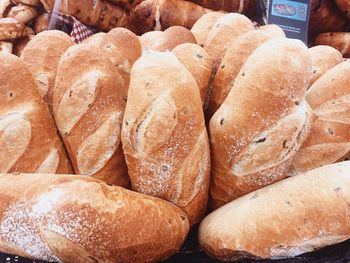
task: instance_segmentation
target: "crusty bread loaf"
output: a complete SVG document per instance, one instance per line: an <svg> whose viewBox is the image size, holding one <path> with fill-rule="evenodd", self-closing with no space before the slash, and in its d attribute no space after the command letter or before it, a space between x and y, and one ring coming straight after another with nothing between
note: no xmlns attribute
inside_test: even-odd
<svg viewBox="0 0 350 263"><path fill-rule="evenodd" d="M10 55L13 51L13 44L12 42L0 41L0 52L5 53L9 53Z"/></svg>
<svg viewBox="0 0 350 263"><path fill-rule="evenodd" d="M190 43L186 43L178 46L171 51L178 59L189 71L195 79L197 83L201 98L203 106L204 105L207 93L208 85L212 70L212 63L211 59L209 55L203 48L198 45Z"/></svg>
<svg viewBox="0 0 350 263"><path fill-rule="evenodd" d="M94 46L86 44L82 44L70 47L60 59L53 94L53 110L57 126L59 129L76 173L91 176L105 181L109 184L127 186L129 182L120 140L121 123L126 102L125 99L127 91L122 79L117 69L107 57L105 52Z"/></svg>
<svg viewBox="0 0 350 263"><path fill-rule="evenodd" d="M12 18L0 18L0 41L9 40L11 40L24 37L28 35L28 31L26 29L25 25Z"/></svg>
<svg viewBox="0 0 350 263"><path fill-rule="evenodd" d="M346 15L349 20L350 18L350 2L347 0L335 0L335 2L338 8Z"/></svg>
<svg viewBox="0 0 350 263"><path fill-rule="evenodd" d="M0 251L34 259L39 259L52 262L82 262L86 263L105 262L151 262L163 260L179 249L185 238L190 227L185 213L178 208L166 201L132 192L116 186L109 186L102 182L89 177L73 175L29 174L0 174Z"/></svg>
<svg viewBox="0 0 350 263"><path fill-rule="evenodd" d="M319 45L311 48L309 50L311 56L312 62L312 75L310 80L309 85L310 86L320 77L327 71L336 65L342 62L343 60L342 54L336 49L329 46L323 45Z"/></svg>
<svg viewBox="0 0 350 263"><path fill-rule="evenodd" d="M204 219L199 228L199 241L202 248L209 254L222 260L235 260L243 258L271 258L292 257L343 241L350 238L350 228L349 224L350 216L349 204L350 200L350 161L337 164L329 165L282 181L244 196L215 211Z"/></svg>
<svg viewBox="0 0 350 263"><path fill-rule="evenodd" d="M55 126L54 122L47 109L36 87L35 81L25 63L17 57L13 55L0 53L0 147L1 151L0 166L0 172L23 172L34 173L38 172L59 173L72 173L70 164Z"/></svg>
<svg viewBox="0 0 350 263"><path fill-rule="evenodd" d="M190 29L193 25L201 16L210 11L196 4L187 1L181 0L145 0L138 5L132 9L130 14L132 23L138 30L141 34L149 31L158 30L164 30L172 26L182 26Z"/></svg>
<svg viewBox="0 0 350 263"><path fill-rule="evenodd" d="M237 37L251 30L254 30L254 26L252 22L248 18L243 15L236 13L229 13L219 18L214 24L207 37L207 41L204 46L205 50L208 52L212 59L214 64L214 72L215 72L221 60L224 56L227 50L231 44L235 41Z"/></svg>
<svg viewBox="0 0 350 263"><path fill-rule="evenodd" d="M130 78L130 73L132 66L137 59L141 56L142 52L141 44L138 38L134 33L127 29L123 28L115 28L108 32L107 34L101 33L94 35L84 42L98 47L107 53L107 55L116 68L117 68L123 79L126 90L126 95L129 84Z"/></svg>
<svg viewBox="0 0 350 263"><path fill-rule="evenodd" d="M196 3L204 7L214 10L222 10L230 12L235 12L242 13L248 16L250 16L254 15L257 9L258 3L256 0L189 0Z"/></svg>
<svg viewBox="0 0 350 263"><path fill-rule="evenodd" d="M230 92L226 99L210 121L210 129L212 156L212 174L211 189L212 207L216 208L245 194L285 178L292 160L293 156L309 133L311 123L311 113L305 101L305 93L311 74L311 59L307 48L301 41L282 38L276 38L266 42L256 49L248 59L240 71Z"/></svg>
<svg viewBox="0 0 350 263"><path fill-rule="evenodd" d="M52 114L53 93L53 89L57 71L59 60L68 48L74 44L70 37L65 32L54 30L49 31L45 31L36 35L26 46L21 54L21 59L26 62L33 75L40 93L48 107Z"/></svg>
<svg viewBox="0 0 350 263"><path fill-rule="evenodd" d="M345 61L335 66L320 77L310 88L307 93L306 98L312 109L318 118L313 124L311 132L309 136L295 156L290 171L290 175L295 175L318 167L345 159L350 151L350 105L349 101L350 95L350 61Z"/></svg>
<svg viewBox="0 0 350 263"><path fill-rule="evenodd" d="M263 43L273 38L280 37L285 37L283 30L279 27L275 25L267 25L259 28L259 30L255 30L249 31L240 36L233 42L226 52L219 66L213 82L211 93L209 98L208 113L209 118L213 115L223 102L227 96L233 85L234 81L243 65L254 50L260 46Z"/></svg>
<svg viewBox="0 0 350 263"><path fill-rule="evenodd" d="M176 56L169 52L154 52L148 51L133 65L127 104L123 121L122 138L124 152L133 189L139 192L159 197L170 201L183 209L188 214L191 225L197 222L204 216L208 196L210 161L209 146L199 91L195 80L188 70L180 63Z"/></svg>
<svg viewBox="0 0 350 263"><path fill-rule="evenodd" d="M140 42L143 49L143 50L147 50L152 49L152 45L163 35L163 31L150 31L145 33L140 36L139 37Z"/></svg>
<svg viewBox="0 0 350 263"><path fill-rule="evenodd" d="M350 59L350 32L329 32L331 33L326 33L320 34L316 37L315 42L315 44L320 45L328 45L333 47L337 49L342 53L344 57L349 57Z"/></svg>
<svg viewBox="0 0 350 263"><path fill-rule="evenodd" d="M37 12L35 8L27 5L19 4L21 5L19 5L12 7L7 15L7 17L11 17L24 24L26 24L36 17L37 16Z"/></svg>
<svg viewBox="0 0 350 263"><path fill-rule="evenodd" d="M48 13L43 13L35 19L34 26L33 28L36 34L37 34L44 31L48 30L51 17Z"/></svg>
<svg viewBox="0 0 350 263"><path fill-rule="evenodd" d="M310 12L310 20L309 24L310 32L315 34L319 33L336 31L340 31L344 30L347 24L347 19L341 13L337 8L333 0L323 0L319 2L321 4L315 3Z"/></svg>
<svg viewBox="0 0 350 263"><path fill-rule="evenodd" d="M203 47L207 41L207 37L213 26L218 19L224 15L224 13L218 12L211 12L204 14L202 17L197 20L191 29L191 31L195 37L198 45L199 45Z"/></svg>
<svg viewBox="0 0 350 263"><path fill-rule="evenodd" d="M130 9L138 4L144 0L109 0L109 1L118 5L128 10L130 10Z"/></svg>

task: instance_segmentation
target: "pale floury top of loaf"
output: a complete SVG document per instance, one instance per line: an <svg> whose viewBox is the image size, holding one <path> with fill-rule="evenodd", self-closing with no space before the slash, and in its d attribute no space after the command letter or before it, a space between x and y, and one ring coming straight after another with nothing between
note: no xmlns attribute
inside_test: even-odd
<svg viewBox="0 0 350 263"><path fill-rule="evenodd" d="M188 215L191 223L198 222L204 214L206 205L209 182L209 175L210 159L208 138L205 126L199 90L195 80L191 74L171 52L147 52L133 65L127 104L123 121L122 140L132 186L134 190L168 200L183 208Z"/></svg>
<svg viewBox="0 0 350 263"><path fill-rule="evenodd" d="M26 172L71 173L72 171L70 163L67 157L60 138L57 133L55 123L43 101L32 75L25 63L16 56L7 54L0 54L0 61L0 146L1 150L0 159L0 172Z"/></svg>
<svg viewBox="0 0 350 263"><path fill-rule="evenodd" d="M248 59L240 71L229 94L224 102L210 121L210 129L212 156L212 181L211 188L212 206L217 207L252 191L285 178L293 156L309 133L311 126L311 113L305 99L305 93L311 74L311 59L306 46L300 41L282 38L276 38L266 42L256 49Z"/></svg>

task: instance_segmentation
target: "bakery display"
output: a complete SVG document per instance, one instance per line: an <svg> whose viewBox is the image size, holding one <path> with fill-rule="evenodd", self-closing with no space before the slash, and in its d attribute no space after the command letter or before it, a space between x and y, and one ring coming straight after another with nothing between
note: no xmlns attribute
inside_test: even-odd
<svg viewBox="0 0 350 263"><path fill-rule="evenodd" d="M349 61L349 34L350 24L347 1L335 0L312 0L308 44L287 38L278 25L264 25L263 8L256 0L89 0L85 1L27 0L0 0L0 174L0 262L6 253L47 262L158 262L171 257L168 262L202 262L231 261L246 258L260 259L292 257L349 239L347 200L347 180L350 154L349 109L350 66ZM204 252L214 259L204 259Z"/></svg>

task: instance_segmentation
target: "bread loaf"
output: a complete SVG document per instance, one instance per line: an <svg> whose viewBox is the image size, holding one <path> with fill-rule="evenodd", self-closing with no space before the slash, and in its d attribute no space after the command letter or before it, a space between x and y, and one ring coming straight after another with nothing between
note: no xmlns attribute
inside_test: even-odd
<svg viewBox="0 0 350 263"><path fill-rule="evenodd" d="M236 38L245 33L251 30L254 30L254 26L252 22L248 18L243 15L235 13L229 13L219 18L214 24L211 30L208 35L207 40L204 46L205 50L208 52L212 59L214 64L214 73L219 65L221 60L224 56L229 46L234 42Z"/></svg>
<svg viewBox="0 0 350 263"><path fill-rule="evenodd" d="M217 208L245 194L285 178L292 160L293 156L309 133L311 123L311 114L305 101L305 93L311 74L311 59L306 46L301 41L281 38L276 38L266 42L256 49L248 59L240 71L231 90L226 99L210 121L210 129L212 157L212 176L211 187L212 207Z"/></svg>
<svg viewBox="0 0 350 263"><path fill-rule="evenodd" d="M189 226L186 214L176 207L165 201L136 193L114 186L109 186L102 182L89 177L72 175L30 174L0 174L0 251L34 259L38 259L53 262L84 262L88 263L101 262L151 262L163 260L179 249L187 234Z"/></svg>
<svg viewBox="0 0 350 263"><path fill-rule="evenodd" d="M324 165L333 163L345 159L350 151L350 105L349 101L350 95L350 60L339 64L329 70L318 79L310 88L307 93L306 98L318 118L313 125L309 136L295 156L290 171L290 175L295 175Z"/></svg>
<svg viewBox="0 0 350 263"><path fill-rule="evenodd" d="M198 45L190 43L186 43L178 46L172 50L172 52L182 64L183 64L196 80L202 102L203 106L204 105L207 93L208 85L212 70L212 63L211 59L209 55L203 48Z"/></svg>
<svg viewBox="0 0 350 263"><path fill-rule="evenodd" d="M53 94L53 110L57 126L59 129L76 173L85 175L89 175L115 185L127 186L129 182L123 154L120 142L120 132L124 109L126 104L125 99L127 90L117 69L107 57L105 52L94 46L86 44L70 47L60 59Z"/></svg>
<svg viewBox="0 0 350 263"><path fill-rule="evenodd" d="M118 5L128 10L130 10L130 9L138 4L144 0L109 0L109 1Z"/></svg>
<svg viewBox="0 0 350 263"><path fill-rule="evenodd" d="M7 17L11 17L24 24L26 24L36 17L37 16L37 12L35 8L35 7L28 6L26 5L21 4L11 8L7 16Z"/></svg>
<svg viewBox="0 0 350 263"><path fill-rule="evenodd" d="M151 49L152 51L152 45L163 35L163 31L150 31L145 33L140 36L139 37L140 42L143 49L143 50L147 50Z"/></svg>
<svg viewBox="0 0 350 263"><path fill-rule="evenodd" d="M21 59L26 62L33 75L40 93L52 114L53 93L53 89L57 71L59 60L68 48L74 44L70 37L62 31L53 30L51 31L45 31L36 35L26 46L21 54Z"/></svg>
<svg viewBox="0 0 350 263"><path fill-rule="evenodd" d="M198 45L204 47L205 43L207 42L207 38L210 31L217 20L224 15L224 13L218 12L211 12L204 14L202 17L197 20L191 29L191 31L195 37Z"/></svg>
<svg viewBox="0 0 350 263"><path fill-rule="evenodd" d="M25 25L12 18L0 18L0 41L9 40L11 40L24 37L28 35L28 31L26 29Z"/></svg>
<svg viewBox="0 0 350 263"><path fill-rule="evenodd" d="M111 61L118 70L120 74L123 79L124 83L126 89L125 94L127 94L127 90L129 85L131 68L135 61L141 56L142 52L141 44L137 36L132 32L127 29L123 28L115 28L108 32L107 34L101 33L94 35L85 41L85 42L100 48L107 53L107 55Z"/></svg>
<svg viewBox="0 0 350 263"><path fill-rule="evenodd" d="M197 222L204 216L208 194L210 162L209 146L200 97L199 90L194 78L171 52L147 52L133 65L127 104L123 121L122 138L124 152L133 189L139 192L169 200L181 208L188 214L190 223L193 224Z"/></svg>
<svg viewBox="0 0 350 263"><path fill-rule="evenodd" d="M320 45L328 45L333 47L337 49L342 53L344 57L350 57L350 32L332 32L328 33L319 34L315 40L315 44Z"/></svg>
<svg viewBox="0 0 350 263"><path fill-rule="evenodd" d="M312 61L312 75L310 80L309 85L310 86L320 77L327 71L336 65L342 62L343 60L342 54L337 50L336 49L329 46L321 45L317 46L315 46L309 49Z"/></svg>
<svg viewBox="0 0 350 263"><path fill-rule="evenodd" d="M335 0L335 2L338 8L346 15L349 20L350 18L350 2L347 0Z"/></svg>
<svg viewBox="0 0 350 263"><path fill-rule="evenodd" d="M209 118L213 115L223 102L227 96L240 70L252 52L262 44L270 39L278 37L285 37L283 30L279 27L275 25L267 25L259 28L259 30L251 30L236 38L226 52L219 66L213 82L211 94L209 98L208 114Z"/></svg>
<svg viewBox="0 0 350 263"><path fill-rule="evenodd" d="M158 30L164 30L172 26L182 26L190 29L193 25L201 16L210 11L196 4L182 0L145 0L138 5L132 9L130 14L132 23L138 30L142 34L149 31Z"/></svg>
<svg viewBox="0 0 350 263"><path fill-rule="evenodd" d="M251 193L236 200L215 211L204 219L199 228L199 241L202 248L211 256L224 260L236 260L244 258L271 258L292 257L330 245L338 243L350 238L350 228L348 223L350 219L350 210L349 206L350 198L350 162L343 162L313 170L301 175L287 179L275 184Z"/></svg>
<svg viewBox="0 0 350 263"><path fill-rule="evenodd" d="M0 18L4 18L8 16L7 15L9 11L13 5L14 4L10 1L12 0L3 0L1 1L0 2Z"/></svg>
<svg viewBox="0 0 350 263"><path fill-rule="evenodd" d="M8 54L0 53L0 147L1 151L0 166L0 172L20 172L37 173L41 172L56 173L70 173L72 172L69 160L66 156L61 140L57 133L55 125L38 91L33 77L24 62L14 55Z"/></svg>
<svg viewBox="0 0 350 263"><path fill-rule="evenodd" d="M13 51L13 44L12 42L0 41L0 53L3 52L3 53L7 53L11 54Z"/></svg>
<svg viewBox="0 0 350 263"><path fill-rule="evenodd" d="M43 13L43 14L39 16L35 19L34 26L34 30L36 34L40 33L40 32L48 30L51 16L47 13Z"/></svg>
<svg viewBox="0 0 350 263"><path fill-rule="evenodd" d="M230 12L235 12L242 13L246 15L250 16L254 15L257 9L258 4L256 0L189 0L196 3L204 7L214 10L222 10Z"/></svg>

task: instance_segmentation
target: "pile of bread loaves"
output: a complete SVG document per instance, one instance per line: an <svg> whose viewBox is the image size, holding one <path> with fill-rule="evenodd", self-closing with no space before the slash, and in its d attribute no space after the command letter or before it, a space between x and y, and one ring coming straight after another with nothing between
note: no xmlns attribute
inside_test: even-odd
<svg viewBox="0 0 350 263"><path fill-rule="evenodd" d="M300 41L286 38L279 26L267 25L256 29L251 21L242 14L211 12L202 16L190 30L181 26L170 27L166 30L145 33L139 37L127 29L119 27L108 32L95 34L76 46L64 32L52 30L39 33L25 46L20 58L4 52L0 54L0 200L0 251L33 259L68 262L151 262L165 260L181 247L191 227L200 222L199 243L206 253L221 260L253 258L291 257L346 240L350 237L350 162L342 162L350 152L350 61L344 61L340 52L328 46L319 46L309 49ZM207 216L207 202L212 213Z"/></svg>

